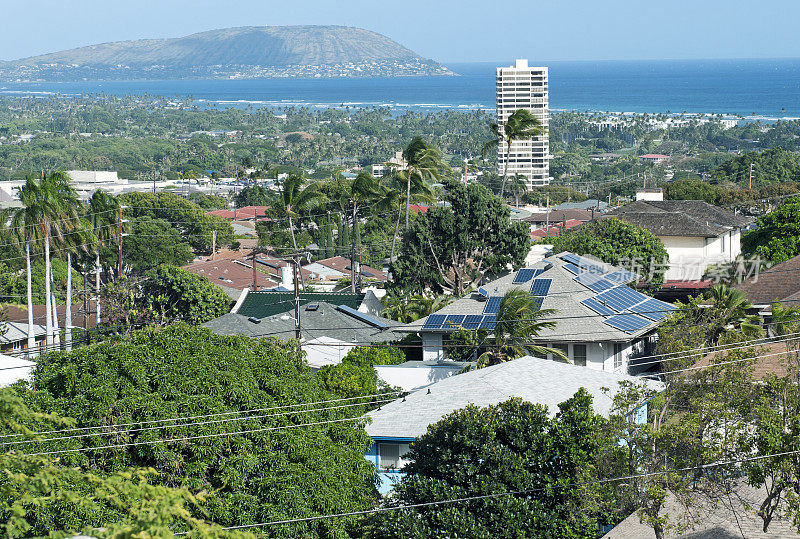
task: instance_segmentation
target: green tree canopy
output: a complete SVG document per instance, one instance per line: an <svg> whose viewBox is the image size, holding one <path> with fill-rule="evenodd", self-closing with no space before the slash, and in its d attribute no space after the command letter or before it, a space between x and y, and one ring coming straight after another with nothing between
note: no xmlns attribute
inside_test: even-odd
<svg viewBox="0 0 800 539"><path fill-rule="evenodd" d="M721 196L720 189L716 186L704 181L700 179L687 178L674 181L665 185L665 197L670 200L702 200L714 205L719 204Z"/></svg>
<svg viewBox="0 0 800 539"><path fill-rule="evenodd" d="M182 266L193 259L194 255L188 242L183 240L179 231L167 221L162 219L153 219L146 215L133 219L127 224L128 235L123 237L123 260L126 267L131 267L135 273L140 274L162 265ZM110 253L106 252L107 265L114 265L117 256L116 248L112 248Z"/></svg>
<svg viewBox="0 0 800 539"><path fill-rule="evenodd" d="M399 348L383 347L358 347L349 351L340 364L322 367L318 372L317 377L321 386L339 397L346 398L365 395L372 395L388 389L377 376L374 365L391 365L403 363L406 359L405 355Z"/></svg>
<svg viewBox="0 0 800 539"><path fill-rule="evenodd" d="M140 301L148 305L161 324L169 323L180 320L192 324L201 324L229 312L233 302L222 290L207 279L180 268L165 266L160 266L147 274L147 278L143 283L141 289L142 296Z"/></svg>
<svg viewBox="0 0 800 539"><path fill-rule="evenodd" d="M134 424L190 416L198 418L156 428L124 429L118 434L32 444L30 451L96 447L117 443L134 444L122 450L99 449L60 455L65 466L79 465L93 473L102 474L129 467L153 467L159 474L151 479L161 485L180 485L194 492L207 491L205 507L208 520L228 526L365 509L373 502L375 467L362 457L370 442L350 408L306 411L300 406L289 413L277 407L330 400L334 396L323 390L305 363L298 344L270 338L255 340L242 336L215 336L208 329L178 324L165 328L151 328L111 342L43 356L39 360L29 401L35 410L75 418L77 428L108 424ZM302 525L271 528L277 537L343 537L349 519L326 519ZM168 440L200 436L190 440ZM295 427L320 422L329 423Z"/></svg>
<svg viewBox="0 0 800 539"><path fill-rule="evenodd" d="M742 250L745 255L752 256L757 256L775 263L780 263L800 254L800 197L787 198L776 210L758 218L756 228L743 236L742 243Z"/></svg>
<svg viewBox="0 0 800 539"><path fill-rule="evenodd" d="M519 494L384 513L375 518L366 535L373 538L406 537L494 537L505 538L528 537L597 537L600 524L606 524L602 501L609 486L569 487L565 485L596 479L595 461L607 439L601 435L603 420L593 412L590 395L582 388L570 399L560 405L555 417L550 418L546 407L514 399L484 409L472 406L456 411L429 427L427 432L411 444L404 476L387 503L389 507L473 496L515 492Z"/></svg>
<svg viewBox="0 0 800 539"><path fill-rule="evenodd" d="M528 227L524 222L510 222L508 207L486 187L478 184L465 185L455 181L447 181L445 198L448 207L435 207L413 221L412 225L404 235L400 254L392 266L395 287L422 294L428 288L438 292L447 290L459 297L469 288L480 282L484 274L505 271L509 264L518 266L522 264L529 247Z"/></svg>
<svg viewBox="0 0 800 539"><path fill-rule="evenodd" d="M666 268L665 262L669 260L668 255L661 241L650 232L637 226L615 218L608 218L590 222L577 229L570 230L558 237L547 239L553 246L553 253L569 251L579 255L592 255L607 263L628 267L640 274L652 284L662 284Z"/></svg>

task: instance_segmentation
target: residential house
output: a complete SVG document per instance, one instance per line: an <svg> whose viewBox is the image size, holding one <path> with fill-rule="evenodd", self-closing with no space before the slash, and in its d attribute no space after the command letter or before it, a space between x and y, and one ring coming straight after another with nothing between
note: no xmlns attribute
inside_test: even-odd
<svg viewBox="0 0 800 539"><path fill-rule="evenodd" d="M366 414L369 421L364 429L374 442L365 455L379 470L381 493L387 493L402 476L401 470L407 462L404 457L411 442L426 432L429 426L451 413L470 405L484 407L500 403L514 397L545 406L552 417L558 410L558 405L572 397L580 388L585 388L593 397L592 405L596 413L607 417L612 409L613 396L623 381L645 384L656 390L662 389L663 383L634 377L621 373L604 372L527 356L515 360L449 377L380 407ZM646 403L638 412L646 418Z"/></svg>
<svg viewBox="0 0 800 539"><path fill-rule="evenodd" d="M380 317L382 306L372 292L356 294L334 293L300 292L301 339L309 366L316 369L341 362L342 358L354 347L364 344L391 342L404 337L394 331L400 323ZM243 334L252 338L273 337L287 340L296 338L295 302L293 293L274 291L251 292L246 289L230 313L203 324L217 334L226 335Z"/></svg>
<svg viewBox="0 0 800 539"><path fill-rule="evenodd" d="M529 223L532 231L546 228L552 225L556 226L565 221L569 222L576 221L579 223L584 223L593 220L596 212L592 209L563 209L546 212L541 212L533 213L524 219L525 222ZM599 218L599 211L597 215Z"/></svg>
<svg viewBox="0 0 800 539"><path fill-rule="evenodd" d="M785 377L788 373L789 362L797 362L800 357L800 339L795 338L787 340L771 341L767 339L752 343L752 347L760 352L754 359L751 376L754 381L761 382L772 376L780 378ZM724 361L728 354L728 350L720 350L708 354L695 363L694 367L703 368L708 366L715 362Z"/></svg>
<svg viewBox="0 0 800 539"><path fill-rule="evenodd" d="M350 259L340 256L336 256L330 258L322 259L306 265L302 267L317 277L315 280L335 282L343 278L351 278L352 274L352 264ZM360 271L362 280L379 281L385 283L388 279L388 273L363 264L357 265L356 272Z"/></svg>
<svg viewBox="0 0 800 539"><path fill-rule="evenodd" d="M554 224L547 227L530 231L530 236L532 240L535 240L548 237L555 237L559 236L566 231L580 226L584 224L582 221L572 219Z"/></svg>
<svg viewBox="0 0 800 539"><path fill-rule="evenodd" d="M407 361L398 365L374 365L378 378L389 386L398 388L404 391L412 391L439 381L459 373L468 363L464 362L446 361L435 363L420 361Z"/></svg>
<svg viewBox="0 0 800 539"><path fill-rule="evenodd" d="M263 220L266 218L267 206L247 206L239 208L214 210L206 212L207 215L215 216L234 221L252 221Z"/></svg>
<svg viewBox="0 0 800 539"><path fill-rule="evenodd" d="M5 329L0 336L0 353L20 353L28 350L28 335L30 326L26 323L11 321L0 322L0 330ZM37 348L44 345L46 334L46 328L42 325L34 324L34 337ZM38 350L31 353L38 356Z"/></svg>
<svg viewBox="0 0 800 539"><path fill-rule="evenodd" d="M741 252L741 231L753 223L753 217L743 216L698 200L661 200L650 198L653 194L647 192L648 200L643 200L637 194L637 200L607 213L603 218L616 218L638 226L651 232L661 240L669 256L669 261L664 280L694 281L701 280L710 265L732 262Z"/></svg>
<svg viewBox="0 0 800 539"><path fill-rule="evenodd" d="M219 287L230 297L236 301L245 288L253 288L254 278L252 266L252 261L221 259L217 260L196 261L182 267L187 271L206 278ZM257 275L259 288L264 289L270 289L278 287L279 283L271 280L262 275Z"/></svg>
<svg viewBox="0 0 800 539"><path fill-rule="evenodd" d="M654 342L656 327L661 320L674 310L674 306L654 299L629 288L626 284L638 279L637 275L623 269L566 252L548 256L528 269L524 268L486 284L473 293L454 302L433 314L406 325L402 331L418 333L422 338L423 360L437 362L446 358L443 341L447 335L460 329L484 329L491 333L494 328L500 303L505 293L514 289L529 291L536 298L542 309L553 309L556 313L546 318L555 322L555 327L543 329L535 340L539 344L557 348L575 364L593 369L627 373L630 360L649 352Z"/></svg>
<svg viewBox="0 0 800 539"><path fill-rule="evenodd" d="M622 154L613 153L609 153L605 152L607 153L590 154L589 157L590 160L596 162L602 162L606 163L614 161L622 157Z"/></svg>
<svg viewBox="0 0 800 539"><path fill-rule="evenodd" d="M639 156L639 160L644 163L648 163L659 164L664 162L670 159L670 156L661 154L646 154Z"/></svg>
<svg viewBox="0 0 800 539"><path fill-rule="evenodd" d="M592 209L602 212L608 210L608 203L597 199L589 199L579 202L566 202L556 205L551 208L551 211L559 210L578 209L591 211Z"/></svg>
<svg viewBox="0 0 800 539"><path fill-rule="evenodd" d="M741 283L734 285L735 288L741 290L752 304L763 312L771 313L771 307L773 302L780 302L786 307L800 307L800 255L799 255L749 277Z"/></svg>

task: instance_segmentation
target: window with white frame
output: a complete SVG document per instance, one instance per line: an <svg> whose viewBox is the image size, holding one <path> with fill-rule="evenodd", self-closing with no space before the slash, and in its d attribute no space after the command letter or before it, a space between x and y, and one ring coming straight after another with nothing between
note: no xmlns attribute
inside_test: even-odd
<svg viewBox="0 0 800 539"><path fill-rule="evenodd" d="M379 468L385 470L401 470L407 462L405 457L409 450L409 444L387 443L378 443Z"/></svg>
<svg viewBox="0 0 800 539"><path fill-rule="evenodd" d="M623 352L625 347L623 343L614 343L614 370L621 368L623 364Z"/></svg>
<svg viewBox="0 0 800 539"><path fill-rule="evenodd" d="M586 366L587 362L587 348L586 344L573 344L573 361L574 365L581 366Z"/></svg>

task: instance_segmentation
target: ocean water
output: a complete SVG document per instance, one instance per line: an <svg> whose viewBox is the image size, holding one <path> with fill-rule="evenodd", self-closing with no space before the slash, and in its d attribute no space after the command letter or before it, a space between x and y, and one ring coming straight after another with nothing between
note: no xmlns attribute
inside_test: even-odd
<svg viewBox="0 0 800 539"><path fill-rule="evenodd" d="M800 118L800 59L761 59L757 60L690 60L571 62L550 62L550 104L552 110L602 111L647 113L718 113L770 119ZM397 110L494 109L494 69L499 63L448 64L460 77L426 77L334 79L211 80L35 83L0 83L0 94L37 96L59 94L67 96L85 94L135 95L148 94L179 98L191 95L199 105L274 107L297 106L317 107L386 106Z"/></svg>

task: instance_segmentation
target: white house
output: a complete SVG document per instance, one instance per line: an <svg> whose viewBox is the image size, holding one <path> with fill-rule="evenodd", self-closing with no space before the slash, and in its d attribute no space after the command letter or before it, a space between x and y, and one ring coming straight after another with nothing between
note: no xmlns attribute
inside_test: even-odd
<svg viewBox="0 0 800 539"><path fill-rule="evenodd" d="M647 353L654 342L654 332L660 320L674 310L673 306L640 293L625 285L639 277L634 273L567 252L549 256L533 265L490 282L471 295L461 298L433 314L396 330L417 333L421 336L424 361L435 362L446 359L444 340L447 335L460 329L470 330L485 329L490 335L494 328L499 306L504 294L513 289L525 290L537 298L542 309L552 309L556 312L548 318L556 323L553 328L543 329L535 340L537 344L559 349L576 365L588 367L592 369L627 373L630 360Z"/></svg>
<svg viewBox="0 0 800 539"><path fill-rule="evenodd" d="M364 456L376 465L381 482L379 491L386 494L402 476L401 470L407 462L404 457L411 442L426 432L428 427L452 412L470 405L482 407L498 404L514 397L546 406L551 417L558 411L558 405L572 397L580 388L585 388L592 396L592 406L596 413L607 417L612 409L613 397L619 389L619 382L629 382L646 385L657 392L664 387L661 382L629 376L625 374L597 371L563 363L526 356L515 360L449 377L380 407L365 415L369 420L365 428L374 443ZM646 402L638 410L638 421L646 417Z"/></svg>
<svg viewBox="0 0 800 539"><path fill-rule="evenodd" d="M742 230L753 223L753 217L742 216L699 200L660 200L651 189L646 193L637 192L637 200L610 212L606 216L620 219L650 231L661 240L669 256L669 265L665 274L665 280L694 281L702 279L706 269L710 265L734 261L741 252L741 240Z"/></svg>

